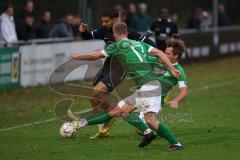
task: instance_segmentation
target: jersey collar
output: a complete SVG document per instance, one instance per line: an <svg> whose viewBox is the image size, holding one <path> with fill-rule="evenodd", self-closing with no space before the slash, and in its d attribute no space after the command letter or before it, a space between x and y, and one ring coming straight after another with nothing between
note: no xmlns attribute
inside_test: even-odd
<svg viewBox="0 0 240 160"><path fill-rule="evenodd" d="M173 65L177 65L179 63L177 62L175 63L171 64Z"/></svg>

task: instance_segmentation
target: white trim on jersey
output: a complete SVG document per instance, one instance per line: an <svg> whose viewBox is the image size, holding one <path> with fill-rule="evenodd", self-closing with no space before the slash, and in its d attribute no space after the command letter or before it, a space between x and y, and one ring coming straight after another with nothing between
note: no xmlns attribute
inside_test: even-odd
<svg viewBox="0 0 240 160"><path fill-rule="evenodd" d="M178 81L178 84L179 88L183 88L187 87L186 82L184 81Z"/></svg>
<svg viewBox="0 0 240 160"><path fill-rule="evenodd" d="M95 31L91 31L91 34L94 39L95 39L94 32Z"/></svg>
<svg viewBox="0 0 240 160"><path fill-rule="evenodd" d="M140 37L142 42L147 38L143 35Z"/></svg>
<svg viewBox="0 0 240 160"><path fill-rule="evenodd" d="M106 53L106 51L105 50L101 50L100 52L106 57L110 56Z"/></svg>
<svg viewBox="0 0 240 160"><path fill-rule="evenodd" d="M150 52L155 48L151 46L150 46L148 50L148 53L152 53Z"/></svg>

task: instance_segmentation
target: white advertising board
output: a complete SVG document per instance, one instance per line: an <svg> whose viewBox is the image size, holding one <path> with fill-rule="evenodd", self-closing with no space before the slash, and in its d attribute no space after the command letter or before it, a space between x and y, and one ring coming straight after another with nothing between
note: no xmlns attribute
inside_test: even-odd
<svg viewBox="0 0 240 160"><path fill-rule="evenodd" d="M81 42L75 42L50 44L28 45L20 47L21 59L21 75L20 82L22 87L41 85L47 84L49 77L54 70L61 65L71 59L71 52L76 51L83 54L89 51L100 50L104 48L104 41L83 41ZM73 72L66 78L69 80L74 80L81 79L84 75L86 71L86 67L81 69L82 70L77 69ZM99 65L95 67L100 67Z"/></svg>

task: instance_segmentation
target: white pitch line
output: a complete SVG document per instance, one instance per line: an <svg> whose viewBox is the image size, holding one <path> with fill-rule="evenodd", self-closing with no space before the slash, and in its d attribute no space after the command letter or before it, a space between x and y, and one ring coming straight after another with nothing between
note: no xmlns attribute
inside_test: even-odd
<svg viewBox="0 0 240 160"><path fill-rule="evenodd" d="M15 129L26 127L28 127L34 125L42 124L50 122L57 120L57 118L55 117L53 118L47 119L45 120L32 122L19 125L18 125L11 127L0 129L0 133L3 132L9 131ZM239 82L240 81L233 80L231 81L229 81L221 83L209 85L205 85L205 86L190 90L189 92L194 92L198 91L207 90L211 88L220 87L218 86L223 86Z"/></svg>
<svg viewBox="0 0 240 160"><path fill-rule="evenodd" d="M27 123L15 126L2 129L0 129L0 132L3 132L11 130L25 127L29 127L29 126L41 124L51 122L57 120L57 118L51 118L49 119L43 120L41 121L37 121L29 123Z"/></svg>

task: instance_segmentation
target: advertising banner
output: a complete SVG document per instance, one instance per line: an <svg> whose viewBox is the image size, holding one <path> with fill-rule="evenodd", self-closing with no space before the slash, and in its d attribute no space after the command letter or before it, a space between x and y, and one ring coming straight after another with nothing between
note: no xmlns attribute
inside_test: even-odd
<svg viewBox="0 0 240 160"><path fill-rule="evenodd" d="M2 90L10 88L14 88L19 87L20 67L20 62L19 49L17 48L0 48L0 90Z"/></svg>
<svg viewBox="0 0 240 160"><path fill-rule="evenodd" d="M84 41L82 42L60 43L52 44L48 44L30 45L22 46L20 47L21 57L21 86L25 87L30 86L44 85L48 83L48 80L51 73L61 65L71 59L70 56L73 51L77 51L83 54L89 51L100 50L104 48L104 41ZM81 70L77 69L67 77L67 80L77 80L82 78L86 72L86 68ZM69 68L65 68L60 72L65 72Z"/></svg>

